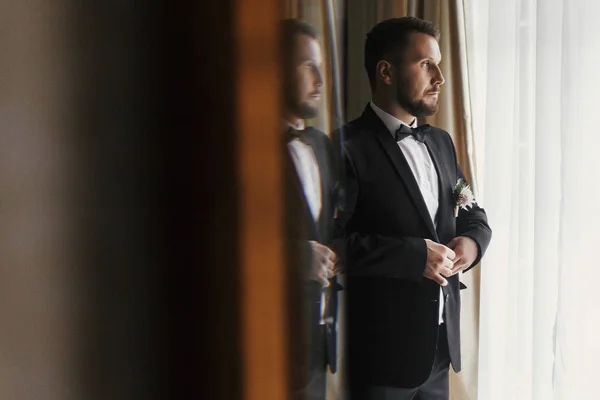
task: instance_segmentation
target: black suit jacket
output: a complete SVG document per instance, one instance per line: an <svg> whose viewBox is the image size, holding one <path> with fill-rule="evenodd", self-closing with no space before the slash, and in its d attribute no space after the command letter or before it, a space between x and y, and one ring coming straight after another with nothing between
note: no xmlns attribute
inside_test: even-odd
<svg viewBox="0 0 600 400"><path fill-rule="evenodd" d="M304 331L293 333L292 352L298 353L293 357L303 362L310 371L323 372L328 364L332 372L336 372L337 368L336 353L337 291L340 287L333 278L329 288L323 289L321 284L307 279L312 260L312 252L309 241L316 241L331 248L336 251L334 243L334 216L339 180L331 142L327 135L313 128L309 127L303 131L301 140L312 148L319 167L322 207L318 222L313 219L297 173L288 150L285 148L286 215L288 246L288 256L293 272L288 287L298 287L298 281L302 282L302 290L295 293L289 301L293 311L290 315L303 315ZM331 317L334 321L325 325L325 334L320 323L321 293L324 289L326 297L326 316ZM301 388L305 378L292 378L298 382L294 385ZM299 325L297 321L290 321L291 330ZM303 350L306 354L300 354Z"/></svg>
<svg viewBox="0 0 600 400"><path fill-rule="evenodd" d="M478 245L479 255L473 266L479 262L491 239L491 232L484 210L476 206L467 211L461 210L458 219L454 217L453 191L458 179L465 178L457 163L455 149L448 133L434 127L427 133L425 142L435 166L439 181L439 205L436 230L412 172L401 150L385 125L368 104L362 116L342 128L345 175L345 200L340 220L347 244L346 260L348 279L346 296L348 304L348 355L350 384L365 384L409 388L418 386L426 380L433 366L438 330L439 296L440 285L423 277L427 256L425 237L444 245L456 236L470 236ZM458 275L448 279L449 285L443 289L450 356L454 371L460 371L460 300Z"/></svg>

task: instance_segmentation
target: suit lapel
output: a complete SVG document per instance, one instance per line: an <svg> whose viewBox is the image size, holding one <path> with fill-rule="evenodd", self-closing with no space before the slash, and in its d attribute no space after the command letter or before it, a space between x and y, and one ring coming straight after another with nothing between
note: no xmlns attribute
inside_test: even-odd
<svg viewBox="0 0 600 400"><path fill-rule="evenodd" d="M438 240L438 236L425 202L417 182L403 153L387 128L368 104L363 115L363 120L371 130L375 130L375 134L383 149L390 160L394 168L405 184L408 189L409 194L415 206L419 212L424 222L434 239Z"/></svg>
<svg viewBox="0 0 600 400"><path fill-rule="evenodd" d="M385 152L392 163L396 171L400 176L407 187L412 200L432 235L437 241L437 233L421 192L416 180L405 157L397 143L386 128L386 131L377 130L377 137Z"/></svg>
<svg viewBox="0 0 600 400"><path fill-rule="evenodd" d="M451 182L451 175L449 172L451 167L444 162L446 158L444 156L438 145L429 133L425 137L425 142L435 167L438 176L439 194L439 203L438 212L436 217L437 223L438 233L440 237L444 236L446 221L451 221L454 219L452 203L453 203L452 198L453 182Z"/></svg>

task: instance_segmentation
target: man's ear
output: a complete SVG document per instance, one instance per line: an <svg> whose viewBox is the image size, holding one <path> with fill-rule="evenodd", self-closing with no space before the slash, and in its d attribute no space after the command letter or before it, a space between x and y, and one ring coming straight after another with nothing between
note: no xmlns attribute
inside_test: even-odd
<svg viewBox="0 0 600 400"><path fill-rule="evenodd" d="M380 60L376 66L376 77L387 85L392 85L392 67L393 67L391 63L385 60Z"/></svg>

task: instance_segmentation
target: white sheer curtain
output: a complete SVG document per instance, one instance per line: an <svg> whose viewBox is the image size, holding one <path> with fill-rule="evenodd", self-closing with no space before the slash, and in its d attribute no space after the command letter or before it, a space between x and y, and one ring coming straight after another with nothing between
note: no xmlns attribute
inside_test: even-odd
<svg viewBox="0 0 600 400"><path fill-rule="evenodd" d="M600 259L597 255L600 248L600 109L600 2L592 0L464 0L469 72L473 110L473 121L481 200L487 210L494 235L481 271L481 312L478 398L482 400L531 399L547 400L600 399L597 368L600 357Z"/></svg>

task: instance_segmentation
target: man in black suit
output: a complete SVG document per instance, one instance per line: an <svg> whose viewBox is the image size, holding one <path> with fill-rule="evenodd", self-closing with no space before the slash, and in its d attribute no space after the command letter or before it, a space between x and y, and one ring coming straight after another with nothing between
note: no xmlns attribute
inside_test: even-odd
<svg viewBox="0 0 600 400"><path fill-rule="evenodd" d="M440 68L439 31L432 23L405 16L385 21L376 25L367 36L365 47L365 64L372 90L372 100L359 118L347 124L337 135L343 138L346 197L340 219L347 243L348 365L352 399L392 400L415 399L434 400L449 399L449 363L460 372L460 315L459 272L468 270L479 262L490 242L491 232L484 210L475 204L467 210L461 209L455 217L456 200L454 190L459 179L464 179L451 138L447 132L431 126L417 127L417 118L434 114L438 108L438 96L444 81Z"/></svg>
<svg viewBox="0 0 600 400"><path fill-rule="evenodd" d="M327 364L332 372L336 371L336 308L337 300L335 274L336 253L332 250L335 200L337 177L331 141L326 134L306 125L305 120L316 117L321 103L323 85L321 51L315 30L305 22L289 18L281 23L284 89L283 121L286 141L285 162L288 257L291 275L290 288L297 287L299 279L302 283L303 290L290 298L291 315L303 315L304 330L294 332L299 325L298 320L291 320L292 338L290 344L294 366L303 365L301 373L291 377L295 399L325 399Z"/></svg>

